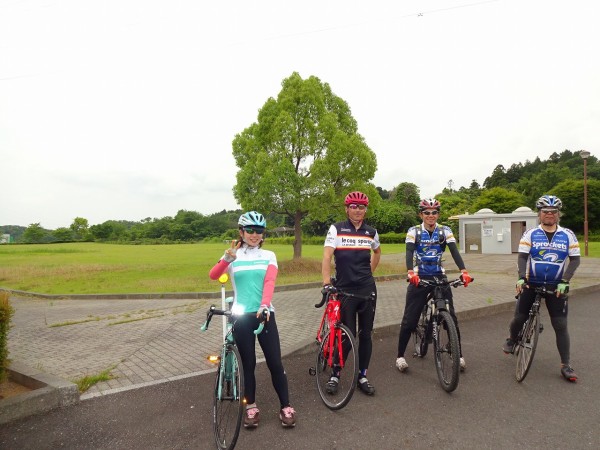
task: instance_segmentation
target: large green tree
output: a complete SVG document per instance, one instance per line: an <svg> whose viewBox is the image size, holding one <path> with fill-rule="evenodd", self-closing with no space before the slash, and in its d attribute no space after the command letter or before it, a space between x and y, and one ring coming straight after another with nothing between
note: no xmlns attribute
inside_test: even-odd
<svg viewBox="0 0 600 450"><path fill-rule="evenodd" d="M76 240L86 240L90 237L89 230L89 223L87 219L79 217L76 217L70 226L70 228L72 231Z"/></svg>
<svg viewBox="0 0 600 450"><path fill-rule="evenodd" d="M23 241L27 243L41 243L45 241L48 236L48 232L41 227L40 223L34 223L29 225L26 229L23 234Z"/></svg>
<svg viewBox="0 0 600 450"><path fill-rule="evenodd" d="M550 193L559 197L563 203L563 207L561 215L560 224L578 233L583 233L584 215L584 184L583 180L566 180L556 185ZM587 196L588 226L589 230L599 230L600 216L600 180L594 179L589 179L587 187Z"/></svg>
<svg viewBox="0 0 600 450"><path fill-rule="evenodd" d="M486 208L492 209L495 213L511 213L517 208L525 205L525 200L524 196L514 191L500 187L496 187L484 190L474 203L470 212L475 212L481 209Z"/></svg>
<svg viewBox="0 0 600 450"><path fill-rule="evenodd" d="M237 182L233 189L235 198L245 210L254 209L266 213L273 212L288 216L293 222L295 231L294 258L301 258L302 244L301 220L310 213L313 219L325 219L333 209L342 214L342 198L351 190L363 190L372 200L372 207L377 205L379 198L376 188L370 183L376 172L376 156L358 132L357 121L352 117L349 105L333 93L330 86L313 76L303 80L295 71L290 77L283 80L281 90L276 99L270 97L259 111L257 121L235 136L232 145L234 158L238 167Z"/></svg>

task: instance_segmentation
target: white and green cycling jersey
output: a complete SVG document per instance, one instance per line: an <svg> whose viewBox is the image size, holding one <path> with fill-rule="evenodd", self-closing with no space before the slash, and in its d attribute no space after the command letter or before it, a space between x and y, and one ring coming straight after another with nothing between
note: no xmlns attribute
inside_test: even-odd
<svg viewBox="0 0 600 450"><path fill-rule="evenodd" d="M256 247L250 247L244 246L237 251L236 258L228 267L227 270L231 278L234 292L234 307L239 311L243 307L243 313L257 312L263 300L264 283L267 269L270 265L277 268L277 261L274 252ZM270 310L274 311L272 303Z"/></svg>

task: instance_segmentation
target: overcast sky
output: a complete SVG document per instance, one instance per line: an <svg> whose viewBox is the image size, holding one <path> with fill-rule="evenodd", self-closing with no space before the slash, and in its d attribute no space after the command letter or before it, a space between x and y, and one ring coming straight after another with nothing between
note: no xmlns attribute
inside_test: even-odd
<svg viewBox="0 0 600 450"><path fill-rule="evenodd" d="M401 182L415 182L423 197L437 194L453 180L455 188L469 185L474 178L480 185L496 166L547 158L554 152L588 150L600 157L600 61L598 57L600 4L597 0L441 0L401 1L305 0L301 2L229 0L225 2L126 0L0 0L0 225L27 225L38 222L47 229L69 226L75 217L86 217L91 225L113 219L138 221L147 217L174 216L180 208L208 214L238 207L231 191L237 170L230 149L234 136L256 121L258 110L281 90L281 81L296 71L304 78L315 75L348 103L362 135L377 156L378 168L373 184L389 190Z"/></svg>

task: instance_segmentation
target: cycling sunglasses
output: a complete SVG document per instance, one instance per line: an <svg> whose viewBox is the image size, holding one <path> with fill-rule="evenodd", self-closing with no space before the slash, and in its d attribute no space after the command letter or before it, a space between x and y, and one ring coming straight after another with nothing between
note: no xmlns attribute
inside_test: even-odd
<svg viewBox="0 0 600 450"><path fill-rule="evenodd" d="M365 205L351 204L347 206L349 207L348 208L355 210L357 209L362 211L367 209L367 206Z"/></svg>
<svg viewBox="0 0 600 450"><path fill-rule="evenodd" d="M263 234L265 230L265 228L259 227L244 227L243 229L246 233L251 234Z"/></svg>
<svg viewBox="0 0 600 450"><path fill-rule="evenodd" d="M545 214L551 214L553 215L558 214L558 210L556 209L541 209L541 212Z"/></svg>
<svg viewBox="0 0 600 450"><path fill-rule="evenodd" d="M424 211L421 213L427 216L432 215L438 215L439 213L440 212L435 210L433 211Z"/></svg>

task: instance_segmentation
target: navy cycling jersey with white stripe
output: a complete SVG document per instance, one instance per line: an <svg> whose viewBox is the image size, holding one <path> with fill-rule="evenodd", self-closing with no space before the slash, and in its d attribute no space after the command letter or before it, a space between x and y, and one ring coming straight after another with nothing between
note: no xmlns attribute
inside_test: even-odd
<svg viewBox="0 0 600 450"><path fill-rule="evenodd" d="M368 225L363 222L357 231L354 226L349 220L331 225L326 236L324 247L334 247L334 254L336 273L336 286L341 288L356 287L362 287L369 283L373 283L374 279L371 270L371 250L375 250L380 247L379 237L376 229Z"/></svg>
<svg viewBox="0 0 600 450"><path fill-rule="evenodd" d="M556 231L553 235L551 241L541 226L525 231L520 241L518 251L521 253L526 253L530 255L529 259L527 279L532 283L557 283L562 279L568 257L575 256L580 256L580 249L578 241L574 233L569 229L558 226Z"/></svg>

